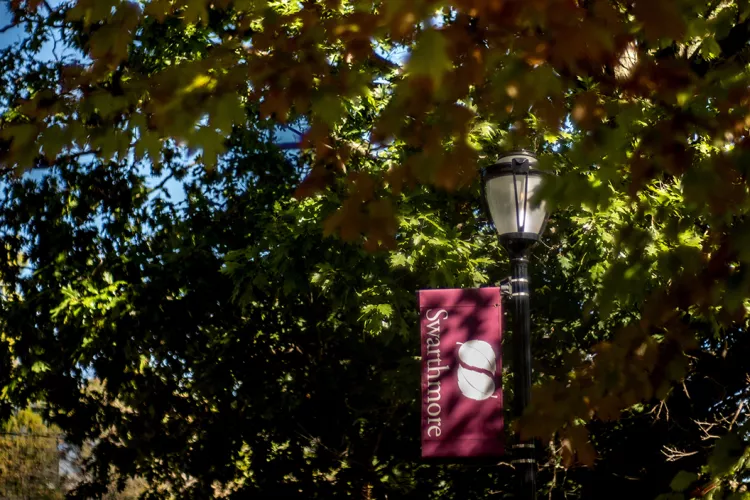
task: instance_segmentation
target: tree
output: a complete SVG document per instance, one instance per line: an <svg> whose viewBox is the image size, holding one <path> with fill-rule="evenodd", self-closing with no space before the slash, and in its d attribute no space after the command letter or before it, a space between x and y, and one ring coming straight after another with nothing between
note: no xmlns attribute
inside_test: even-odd
<svg viewBox="0 0 750 500"><path fill-rule="evenodd" d="M740 494L745 480L746 310L748 292L745 215L747 5L742 2L549 2L458 2L436 16L434 3L362 3L146 2L143 10L131 3L77 2L72 10L50 8L43 2L13 2L15 23L29 28L29 36L2 56L4 165L49 168L39 180L7 178L0 213L3 243L9 253L0 277L14 293L3 296L3 405L41 396L49 403L50 417L74 439L98 442L90 483L78 489L81 496L104 493L112 466L124 477L137 475L172 489L148 494L205 497L217 492L301 498L346 496L478 498L503 489L511 476L506 468L427 467L416 462L416 397L413 292L420 287L471 286L496 281L508 272L489 226L475 215L480 200L473 167L492 161L499 148L532 144L560 177L543 194L556 209L547 244L535 254L534 346L538 387L520 431L549 439L551 450L541 476L552 494L599 498L609 493ZM272 143L277 131L267 115L300 132L303 152L285 158ZM61 37L68 50L59 61L33 62L50 37ZM177 178L187 185L183 202L170 201L153 179ZM81 391L90 369L105 382L100 395ZM405 68L380 52L408 49ZM596 468L561 470L575 459L592 465L597 451ZM82 52L89 56L87 69L68 64Z"/></svg>
<svg viewBox="0 0 750 500"><path fill-rule="evenodd" d="M69 434L69 440L97 440L91 478L106 484L111 464L123 475L140 475L152 483L169 483L175 496L207 497L218 487L242 497L248 494L331 498L373 488L374 492L410 490L412 464L389 460L405 442L411 443L407 456L416 454L416 441L408 426L416 422L414 353L406 322L385 328L384 321L399 304L392 301L412 293L396 284L417 279L417 271L397 270L382 284L380 272L391 268L389 255L374 256L321 234L315 212L333 208L310 202L301 208L291 197L295 184L279 182L294 176L292 166L249 134L238 138L237 153L210 174L196 167L197 180L188 183L184 211L160 197L136 196L146 179L131 178L133 212L124 215L122 204L113 205L121 218L141 222L137 232L107 215L104 233L86 229L96 212L84 212L103 205L88 197L109 196L111 189L93 190L101 178L114 172L99 165L60 167L41 183L16 182L16 211L56 222L29 257L40 269L32 276L18 277L25 300L8 304L7 324L21 368L39 362L50 369L18 373L24 390L43 391L54 418ZM439 225L431 238L429 229L419 235L428 238L422 280L456 279L456 285L478 282L473 245L445 235ZM226 271L244 282L249 261L259 263L252 273L253 290L242 287L242 305L231 300L234 288L228 275L220 270L228 248L239 249ZM104 380L104 392L75 390L87 365ZM438 220L415 212L410 219L411 233ZM393 468L406 478L381 486L380 476ZM453 260L456 273L434 266L435 254ZM89 497L104 491L93 484L79 493ZM75 241L62 259L55 245ZM33 326L27 320L30 311L43 311ZM65 211L80 209L75 220L54 209ZM292 253L310 255L306 260L291 260ZM373 380L373 374L386 372L386 378ZM365 294L356 299L352 286ZM436 196L424 193L424 203ZM449 201L438 195L435 204Z"/></svg>
<svg viewBox="0 0 750 500"><path fill-rule="evenodd" d="M88 445L82 449L73 449L65 443L64 436L58 427L46 425L38 412L29 408L15 412L3 425L0 437L0 497L10 500L62 499L67 492L83 479L80 475L82 462L92 459ZM147 488L143 480L136 478L128 478L123 481L125 488L120 488L114 483L110 485L109 491L102 497L107 500L135 500Z"/></svg>
<svg viewBox="0 0 750 500"><path fill-rule="evenodd" d="M0 438L0 496L9 500L36 499L56 499L61 498L59 466L61 455L58 449L59 439L59 428L47 426L38 414L28 408L15 413L11 418L3 423Z"/></svg>

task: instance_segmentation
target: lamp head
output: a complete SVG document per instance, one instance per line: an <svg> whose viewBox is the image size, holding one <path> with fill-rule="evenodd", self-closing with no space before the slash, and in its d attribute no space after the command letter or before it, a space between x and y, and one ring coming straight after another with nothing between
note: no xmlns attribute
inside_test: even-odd
<svg viewBox="0 0 750 500"><path fill-rule="evenodd" d="M529 247L539 240L541 234L544 230L549 215L546 209L546 203L542 202L536 205L531 202L542 182L543 176L548 174L537 169L537 157L532 153L522 150L508 153L502 156L497 163L484 169L482 173L482 181L483 191L488 211L501 242L507 247Z"/></svg>

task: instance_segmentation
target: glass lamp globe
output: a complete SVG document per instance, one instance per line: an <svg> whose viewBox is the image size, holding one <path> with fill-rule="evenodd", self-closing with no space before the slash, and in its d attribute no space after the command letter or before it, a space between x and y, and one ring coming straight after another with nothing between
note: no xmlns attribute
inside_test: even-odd
<svg viewBox="0 0 750 500"><path fill-rule="evenodd" d="M514 242L532 244L538 240L545 227L548 216L545 202L535 204L531 201L539 188L545 175L549 175L537 169L537 157L528 151L517 151L503 155L497 163L486 168L483 172L483 187L486 204L491 218L501 241L506 244Z"/></svg>

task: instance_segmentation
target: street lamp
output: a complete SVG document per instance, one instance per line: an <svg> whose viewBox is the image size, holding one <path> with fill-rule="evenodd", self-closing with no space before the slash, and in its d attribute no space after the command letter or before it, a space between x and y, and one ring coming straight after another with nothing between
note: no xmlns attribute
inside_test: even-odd
<svg viewBox="0 0 750 500"><path fill-rule="evenodd" d="M544 201L537 205L530 202L540 186L544 175L548 175L536 169L537 160L535 155L526 151L516 151L505 155L495 164L486 168L482 176L484 196L490 216L498 233L500 242L506 247L510 255L512 266L511 280L513 309L513 354L516 370L514 378L514 414L520 418L530 399L532 370L531 365L529 290L528 259L529 250L538 241L547 221L548 215ZM536 461L534 443L530 441L512 444L513 456L512 462L518 471L520 496L532 499L536 498Z"/></svg>

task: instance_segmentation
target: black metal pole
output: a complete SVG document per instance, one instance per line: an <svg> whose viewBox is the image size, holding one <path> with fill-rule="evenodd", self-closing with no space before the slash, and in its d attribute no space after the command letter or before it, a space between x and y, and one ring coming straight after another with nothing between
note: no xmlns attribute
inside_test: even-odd
<svg viewBox="0 0 750 500"><path fill-rule="evenodd" d="M529 245L522 245L516 248L510 248L512 272L511 278L513 310L513 354L515 367L514 380L514 399L513 412L516 417L520 417L529 403L531 394L531 378L532 374L531 361L531 347L530 338L531 334L529 292L529 280L528 265ZM512 462L516 470L519 483L518 498L532 500L536 499L536 476L537 468L534 441L523 441L519 440L512 445Z"/></svg>

